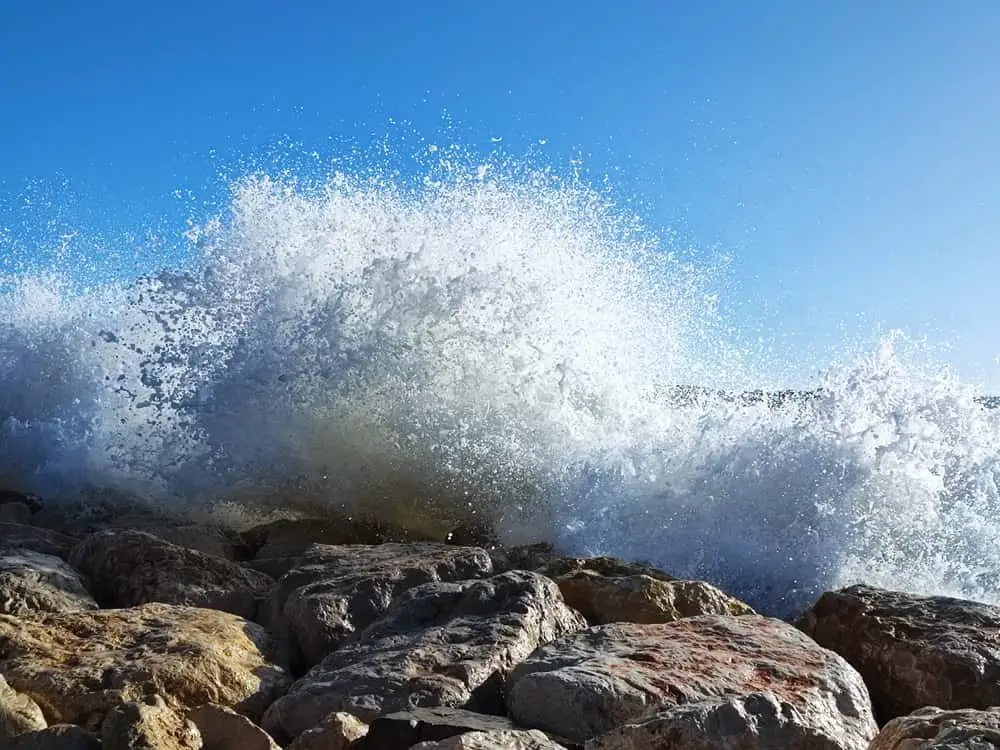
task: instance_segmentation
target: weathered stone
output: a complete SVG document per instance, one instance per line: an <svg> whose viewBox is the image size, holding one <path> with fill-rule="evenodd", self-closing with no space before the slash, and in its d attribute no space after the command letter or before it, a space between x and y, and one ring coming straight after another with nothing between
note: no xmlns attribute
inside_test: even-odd
<svg viewBox="0 0 1000 750"><path fill-rule="evenodd" d="M646 563L628 562L617 558L605 556L579 558L573 557L565 557L557 558L542 566L538 571L545 575L554 579L582 570L590 571L608 577L622 577L636 575L645 575L661 581L676 581L676 578Z"/></svg>
<svg viewBox="0 0 1000 750"><path fill-rule="evenodd" d="M198 524L183 524L175 526L164 526L154 529L141 529L175 545L200 552L216 558L221 558L230 561L236 561L243 556L239 537L217 526Z"/></svg>
<svg viewBox="0 0 1000 750"><path fill-rule="evenodd" d="M739 696L721 696L698 702L678 705L649 719L620 726L586 743L585 750L659 750L663 748L682 748L686 750L730 750L734 748L780 748L784 750L864 750L869 746L867 737L858 733L842 734L839 726L830 726L821 716L804 714L789 702L780 700L771 692L760 692Z"/></svg>
<svg viewBox="0 0 1000 750"><path fill-rule="evenodd" d="M267 711L263 724L279 741L285 736L293 737L312 726L331 711L345 710L368 722L385 713L427 706L452 706L487 712L502 712L501 688L508 671L542 644L586 626L582 618L566 606L554 582L535 573L514 571L485 580L427 584L400 594L384 617L367 629L359 640L346 644L313 669Z"/></svg>
<svg viewBox="0 0 1000 750"><path fill-rule="evenodd" d="M97 609L98 605L87 591L79 573L60 558L24 549L10 548L6 549L0 548L0 613L24 617L40 612L71 612Z"/></svg>
<svg viewBox="0 0 1000 750"><path fill-rule="evenodd" d="M211 702L234 707L252 718L259 717L267 706L287 689L290 679L284 669L270 662L271 644L266 630L231 614L211 610L160 604L150 604L130 609L42 615L27 620L0 614L0 671L15 690L32 695L50 722L64 722L96 727L108 710L119 704L159 693L171 708L184 709Z"/></svg>
<svg viewBox="0 0 1000 750"><path fill-rule="evenodd" d="M0 490L0 507L8 505L22 505L28 508L31 514L39 510L44 506L44 502L41 497L33 494L19 492L11 490Z"/></svg>
<svg viewBox="0 0 1000 750"><path fill-rule="evenodd" d="M594 627L544 646L515 668L507 681L507 703L511 717L521 725L545 730L577 742L590 739L629 722L638 722L681 704L694 703L718 696L740 696L767 691L799 713L802 725L817 733L842 739L846 747L862 747L876 732L867 692L859 675L839 656L816 645L793 627L778 620L750 615L741 617L705 615L662 624L646 625L623 623Z"/></svg>
<svg viewBox="0 0 1000 750"><path fill-rule="evenodd" d="M332 545L375 545L390 541L400 541L402 533L376 521L360 518L344 517L327 518L283 519L252 528L241 535L244 544L254 559L295 558L304 554L313 544Z"/></svg>
<svg viewBox="0 0 1000 750"><path fill-rule="evenodd" d="M1000 704L1000 607L945 597L924 597L859 585L824 594L796 625L823 646L840 654L860 672L868 685L877 716L883 722L927 706L945 708L985 708Z"/></svg>
<svg viewBox="0 0 1000 750"><path fill-rule="evenodd" d="M188 718L198 729L202 739L204 750L280 750L279 746L267 733L248 718L224 706L213 704L205 704L188 712Z"/></svg>
<svg viewBox="0 0 1000 750"><path fill-rule="evenodd" d="M0 522L7 523L25 524L29 523L32 515L30 508L23 503L15 502L14 503L0 504Z"/></svg>
<svg viewBox="0 0 1000 750"><path fill-rule="evenodd" d="M462 709L445 707L428 707L393 713L375 719L370 726L365 745L365 750L396 750L400 748L409 748L421 742L435 742L471 732L515 732L522 729L507 717L482 714Z"/></svg>
<svg viewBox="0 0 1000 750"><path fill-rule="evenodd" d="M1000 708L992 708L987 710L963 709L945 711L935 707L926 707L906 716L897 717L886 724L870 746L870 750L993 750L1000 747Z"/></svg>
<svg viewBox="0 0 1000 750"><path fill-rule="evenodd" d="M491 550L491 555L495 572L500 573L515 570L539 571L556 559L556 554L552 545L546 542L532 544L520 545L507 548L497 547Z"/></svg>
<svg viewBox="0 0 1000 750"><path fill-rule="evenodd" d="M494 730L492 731L480 731L463 734L439 741L420 742L409 750L565 750L564 746L556 742L539 730Z"/></svg>
<svg viewBox="0 0 1000 750"><path fill-rule="evenodd" d="M102 744L99 738L93 733L79 726L68 724L58 724L39 731L32 732L20 735L10 740L8 744L4 746L5 750L102 750Z"/></svg>
<svg viewBox="0 0 1000 750"><path fill-rule="evenodd" d="M395 596L417 585L437 581L452 581L486 577L492 573L492 564L486 550L430 543L399 544L388 543L376 546L360 545L337 546L314 545L301 558L298 566L283 576L274 589L271 604L271 622L283 624L293 654L302 658L302 666L307 668L316 664L356 632L365 628L384 613Z"/></svg>
<svg viewBox="0 0 1000 750"><path fill-rule="evenodd" d="M703 581L662 581L643 574L621 577L607 577L593 571L583 569L558 577L556 581L567 604L581 612L592 625L605 624L613 622L656 623L670 622L681 618L705 614L722 614L731 615L754 614L752 608Z"/></svg>
<svg viewBox="0 0 1000 750"><path fill-rule="evenodd" d="M78 544L71 554L70 562L85 575L96 599L103 607L127 607L154 602L212 608L250 619L256 615L258 599L264 599L273 584L272 579L256 571L251 571L232 562L173 544L148 533L130 530L108 530L91 535Z"/></svg>
<svg viewBox="0 0 1000 750"><path fill-rule="evenodd" d="M298 736L292 744L288 746L288 750L345 750L366 737L369 726L353 715L342 712L335 712L328 715L316 726L307 730Z"/></svg>
<svg viewBox="0 0 1000 750"><path fill-rule="evenodd" d="M103 722L101 733L104 750L201 750L202 742L199 732L192 723L168 707L160 696L153 696L142 702L128 702L117 706L108 712Z"/></svg>
<svg viewBox="0 0 1000 750"><path fill-rule="evenodd" d="M0 523L0 548L7 549L25 549L67 560L73 547L77 544L77 538L48 529L14 523Z"/></svg>
<svg viewBox="0 0 1000 750"><path fill-rule="evenodd" d="M0 746L2 746L2 741L25 733L45 729L48 725L40 708L29 696L19 693L9 686L4 677L0 673Z"/></svg>

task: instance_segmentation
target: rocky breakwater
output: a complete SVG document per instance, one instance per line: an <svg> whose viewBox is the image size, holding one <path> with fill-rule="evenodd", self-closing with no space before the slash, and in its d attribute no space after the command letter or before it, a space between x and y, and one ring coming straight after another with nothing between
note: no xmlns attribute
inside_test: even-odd
<svg viewBox="0 0 1000 750"><path fill-rule="evenodd" d="M454 535L462 544L412 538L405 530L344 518L284 520L237 533L132 509L57 508L9 492L1 495L0 532L0 749L81 748L368 750L466 748L482 750L643 749L989 747L947 744L953 740L991 742L1000 723L990 708L1000 661L992 645L1000 613L971 603L920 598L861 588L829 593L795 625L763 616L706 582L677 580L656 568L605 557L565 558L544 545L507 549L475 545L475 534ZM869 694L886 726L879 735Z"/></svg>

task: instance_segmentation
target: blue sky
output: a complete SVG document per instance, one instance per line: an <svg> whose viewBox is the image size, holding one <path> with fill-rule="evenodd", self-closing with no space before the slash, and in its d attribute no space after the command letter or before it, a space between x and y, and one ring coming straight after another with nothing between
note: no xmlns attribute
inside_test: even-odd
<svg viewBox="0 0 1000 750"><path fill-rule="evenodd" d="M1000 4L992 0L682 2L650 1L372 2L217 0L158 2L11 0L0 8L0 255L44 255L62 227L82 226L92 237L155 234L176 238L185 217L216 198L209 187L218 173L286 138L330 154L345 142L363 143L385 136L395 119L433 136L446 112L469 148L486 149L494 137L515 153L545 138L548 158L559 164L580 151L594 174L608 172L624 194L634 195L653 229L677 229L693 246L733 251L735 291L723 301L745 336L760 330L784 361L812 361L858 332L897 327L952 345L948 359L968 378L1000 390L1000 303L995 290L1000 271ZM161 262L154 242L140 259L140 268Z"/></svg>

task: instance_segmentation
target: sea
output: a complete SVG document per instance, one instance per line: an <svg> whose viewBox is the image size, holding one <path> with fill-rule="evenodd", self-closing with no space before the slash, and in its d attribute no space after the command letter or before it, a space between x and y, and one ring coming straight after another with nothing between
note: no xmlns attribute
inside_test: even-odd
<svg viewBox="0 0 1000 750"><path fill-rule="evenodd" d="M768 378L758 356L733 338L713 261L677 251L609 192L569 173L507 165L441 164L416 178L332 170L320 178L255 172L232 178L219 211L187 229L187 260L133 278L80 285L67 267L17 270L0 276L0 487L39 494L49 502L103 502L119 497L237 525L283 515L349 512L439 533L469 523L491 527L505 544L548 541L567 553L612 555L651 562L676 576L708 580L768 613L788 617L826 590L858 582L917 592L1000 602L1000 411L943 363L892 331L822 365L806 388L779 394L752 390Z"/></svg>

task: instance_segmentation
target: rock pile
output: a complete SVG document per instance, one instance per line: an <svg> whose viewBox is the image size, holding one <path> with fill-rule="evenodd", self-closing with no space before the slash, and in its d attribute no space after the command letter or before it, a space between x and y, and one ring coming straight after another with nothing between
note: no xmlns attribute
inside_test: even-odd
<svg viewBox="0 0 1000 750"><path fill-rule="evenodd" d="M724 750L739 748L841 749L1000 748L1000 653L1000 609L952 599L920 597L861 586L828 593L794 624L767 617L705 582L680 580L647 565L606 558L566 558L544 545L507 549L477 547L468 533L457 544L414 538L377 524L331 518L270 523L239 534L131 512L76 522L36 499L0 492L0 535L0 749L315 750L560 750Z"/></svg>

